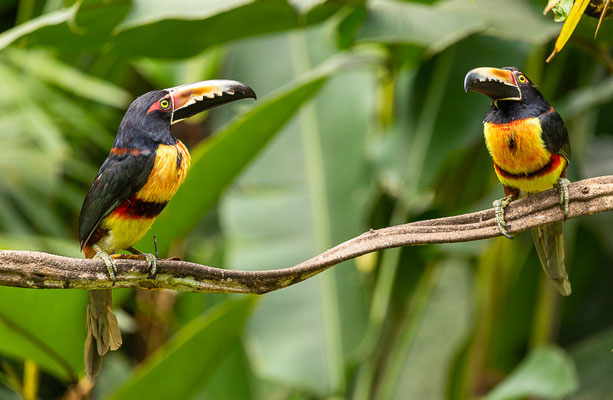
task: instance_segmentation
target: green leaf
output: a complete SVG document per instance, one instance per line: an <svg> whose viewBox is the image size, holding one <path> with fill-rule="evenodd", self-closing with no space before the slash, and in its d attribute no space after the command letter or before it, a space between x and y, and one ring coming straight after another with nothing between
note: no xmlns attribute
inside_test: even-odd
<svg viewBox="0 0 613 400"><path fill-rule="evenodd" d="M307 12L304 17L286 0L184 0L176 2L145 0L81 0L73 6L40 16L0 34L0 49L17 42L28 45L45 45L70 51L79 50L99 51L101 47L131 57L147 56L164 57L185 57L197 55L208 47L247 37L297 28L305 24L310 25L320 22L334 13L345 4L336 0L321 1L298 8Z"/></svg>
<svg viewBox="0 0 613 400"><path fill-rule="evenodd" d="M357 34L367 16L367 11L364 5L347 10L337 28L337 43L339 47L344 49L350 47L355 40Z"/></svg>
<svg viewBox="0 0 613 400"><path fill-rule="evenodd" d="M71 7L54 11L28 21L0 34L0 49L18 41L29 46L38 45L50 46L72 51L76 49L83 50L87 49L99 51L102 44L109 40L113 28L126 16L131 6L131 0L80 0Z"/></svg>
<svg viewBox="0 0 613 400"><path fill-rule="evenodd" d="M455 12L464 19L483 20L483 34L511 41L518 41L535 45L543 45L558 34L560 26L536 11L531 3L525 0L515 0L511 2L504 0L491 0L474 2L462 0L453 0L440 3L441 10Z"/></svg>
<svg viewBox="0 0 613 400"><path fill-rule="evenodd" d="M501 400L514 399L524 396L545 399L558 399L569 395L578 389L579 385L577 371L573 361L566 352L559 348L551 346L538 348L531 353L509 376L482 400Z"/></svg>
<svg viewBox="0 0 613 400"><path fill-rule="evenodd" d="M126 19L117 29L113 42L117 51L131 56L184 57L194 55L211 46L246 37L290 29L298 27L298 14L285 0L268 0L264 1L244 0L219 1L215 0L186 0L178 2L136 0L131 12Z"/></svg>
<svg viewBox="0 0 613 400"><path fill-rule="evenodd" d="M25 38L37 31L47 31L49 32L60 29L74 14L76 10L76 7L71 7L48 13L37 18L27 21L27 22L12 28L0 34L0 50L12 44L18 40Z"/></svg>
<svg viewBox="0 0 613 400"><path fill-rule="evenodd" d="M33 360L46 371L64 380L73 379L83 370L83 345L85 338L85 316L87 297L86 290L27 290L19 288L0 287L0 304L6 305L0 311L0 353L23 360L28 359Z"/></svg>
<svg viewBox="0 0 613 400"><path fill-rule="evenodd" d="M436 53L472 34L481 33L509 40L517 40L537 44L542 44L554 37L558 30L556 24L541 17L536 17L529 5L520 0L510 2L503 0L492 0L477 2L461 0L453 0L432 5L384 0L380 0L367 5L368 13L362 29L357 36L357 42L378 42L398 44L412 44L426 48L431 53ZM501 9L506 10L502 14Z"/></svg>
<svg viewBox="0 0 613 400"><path fill-rule="evenodd" d="M110 33L126 16L133 7L133 0L81 0L77 3L78 7L71 21L71 27L77 34L90 36L97 35L105 35L102 37L107 37Z"/></svg>
<svg viewBox="0 0 613 400"><path fill-rule="evenodd" d="M573 6L574 0L560 0L552 9L555 15L554 22L561 22L565 21L569 14Z"/></svg>
<svg viewBox="0 0 613 400"><path fill-rule="evenodd" d="M215 204L221 194L246 165L251 161L280 130L295 113L301 105L318 91L332 73L353 59L341 58L296 81L267 99L258 101L255 107L245 114L241 116L212 138L207 140L192 150L192 163L186 181L153 226L152 232L157 234L161 253L166 254L171 240L186 234ZM145 237L140 246L146 248L151 248L150 239Z"/></svg>
<svg viewBox="0 0 613 400"><path fill-rule="evenodd" d="M189 398L197 393L215 373L226 358L240 336L246 321L255 303L255 296L246 296L239 299L228 300L213 308L203 315L195 319L181 329L174 338L147 360L136 372L133 378L117 390L110 399L130 399L141 398L154 399ZM168 379L169 375L174 379Z"/></svg>
<svg viewBox="0 0 613 400"><path fill-rule="evenodd" d="M376 42L412 44L428 48L432 52L438 52L471 34L482 30L484 26L483 18L476 18L468 13L455 10L445 10L441 5L431 6L414 3L381 0L373 3L367 7L368 12L363 26L356 38L357 42Z"/></svg>

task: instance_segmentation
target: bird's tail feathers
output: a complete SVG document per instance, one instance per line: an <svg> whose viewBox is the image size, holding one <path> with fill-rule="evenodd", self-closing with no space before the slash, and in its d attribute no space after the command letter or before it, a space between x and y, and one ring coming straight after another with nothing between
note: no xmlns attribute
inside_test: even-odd
<svg viewBox="0 0 613 400"><path fill-rule="evenodd" d="M564 296L570 295L571 291L571 285L566 271L565 262L564 244L562 232L562 221L538 227L532 229L532 235L540 262L546 274L560 293Z"/></svg>
<svg viewBox="0 0 613 400"><path fill-rule="evenodd" d="M108 289L92 290L88 291L89 297L86 322L87 330L87 336L85 344L85 369L88 376L94 377L99 373L102 362L102 357L110 350L116 350L122 345L122 339L117 319L115 315L112 311L112 290Z"/></svg>

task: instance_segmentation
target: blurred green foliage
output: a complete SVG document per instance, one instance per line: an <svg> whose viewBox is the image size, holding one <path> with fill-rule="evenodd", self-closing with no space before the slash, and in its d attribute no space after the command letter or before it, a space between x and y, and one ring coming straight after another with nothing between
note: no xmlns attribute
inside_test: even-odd
<svg viewBox="0 0 613 400"><path fill-rule="evenodd" d="M0 248L44 251L78 257L77 221L82 199L112 143L118 123L131 99L149 90L212 78L243 80L256 90L259 101L234 103L173 127L175 135L189 146L194 159L188 180L154 226L163 253L210 265L244 269L269 269L291 266L368 229L487 208L502 194L482 139L481 122L489 105L486 98L462 92L464 73L477 66L518 66L534 81L567 121L574 153L568 176L573 180L612 173L613 140L611 23L605 22L596 42L592 37L596 21L584 17L567 48L548 65L543 62L561 26L541 15L544 0L410 0L181 0L0 0ZM390 250L349 261L303 283L259 298L162 292L116 291L116 304L125 340L121 350L107 357L92 398L288 399L426 399L609 398L613 317L606 311L613 306L611 215L601 214L565 223L569 270L574 293L561 300L542 272L528 233L508 239ZM81 373L86 293L0 288L0 398L16 398L37 386L39 398L58 398L72 390ZM25 362L37 364L41 375L23 372ZM150 235L136 247L150 250Z"/></svg>

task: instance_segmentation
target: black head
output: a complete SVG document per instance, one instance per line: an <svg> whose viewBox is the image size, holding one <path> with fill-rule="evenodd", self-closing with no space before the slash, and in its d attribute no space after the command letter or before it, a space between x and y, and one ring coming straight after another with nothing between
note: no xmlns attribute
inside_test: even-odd
<svg viewBox="0 0 613 400"><path fill-rule="evenodd" d="M172 124L219 105L245 98L256 98L254 91L248 86L238 81L224 80L210 80L184 85L162 90L151 91L140 96L130 105L120 125L114 147L144 146L156 144L175 144L176 140L169 129Z"/></svg>
<svg viewBox="0 0 613 400"><path fill-rule="evenodd" d="M464 85L465 91L474 91L488 96L492 101L492 105L486 117L486 122L504 123L519 119L534 117L538 116L550 110L551 106L528 77L515 67L494 68L486 67L481 67L469 71L465 78Z"/></svg>

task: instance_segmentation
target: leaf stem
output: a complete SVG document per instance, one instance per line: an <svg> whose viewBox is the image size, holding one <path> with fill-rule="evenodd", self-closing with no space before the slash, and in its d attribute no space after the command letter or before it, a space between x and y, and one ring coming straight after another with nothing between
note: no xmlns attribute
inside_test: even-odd
<svg viewBox="0 0 613 400"><path fill-rule="evenodd" d="M317 251L323 251L331 245L331 235L330 216L322 150L321 135L315 103L310 102L301 108L299 115L305 157L307 178ZM331 272L321 276L320 282L326 341L326 352L328 359L328 374L331 387L333 393L342 394L345 390L343 347L340 320L340 314L335 273ZM294 69L297 76L304 74L311 67L308 52L308 45L306 34L302 31L297 31L290 36Z"/></svg>

